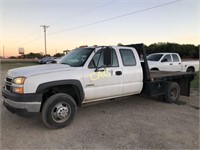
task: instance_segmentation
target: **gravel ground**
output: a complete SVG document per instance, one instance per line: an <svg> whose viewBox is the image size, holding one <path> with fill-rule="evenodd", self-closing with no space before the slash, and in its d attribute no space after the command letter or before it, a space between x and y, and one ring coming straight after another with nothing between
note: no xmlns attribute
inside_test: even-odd
<svg viewBox="0 0 200 150"><path fill-rule="evenodd" d="M71 125L65 128L57 130L50 130L43 125L40 114L39 116L32 118L22 118L9 112L1 105L1 149L199 149L199 92L193 89L191 92L191 97L180 97L179 103L175 104L168 104L158 100L140 96L132 96L119 99L112 101L106 101L101 103L89 105L79 108L74 120ZM1 71L1 72L2 80L6 71ZM0 81L2 87L3 80Z"/></svg>

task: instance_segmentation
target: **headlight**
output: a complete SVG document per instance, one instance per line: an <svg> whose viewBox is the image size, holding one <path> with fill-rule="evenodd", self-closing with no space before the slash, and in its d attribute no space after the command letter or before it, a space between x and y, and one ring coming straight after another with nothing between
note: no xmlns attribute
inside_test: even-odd
<svg viewBox="0 0 200 150"><path fill-rule="evenodd" d="M12 92L22 94L24 93L23 83L24 84L26 78L24 77L17 77L13 79L12 84L13 82L12 87Z"/></svg>
<svg viewBox="0 0 200 150"><path fill-rule="evenodd" d="M16 77L18 78L14 78L13 81L14 84L24 84L24 82L26 78L24 77Z"/></svg>

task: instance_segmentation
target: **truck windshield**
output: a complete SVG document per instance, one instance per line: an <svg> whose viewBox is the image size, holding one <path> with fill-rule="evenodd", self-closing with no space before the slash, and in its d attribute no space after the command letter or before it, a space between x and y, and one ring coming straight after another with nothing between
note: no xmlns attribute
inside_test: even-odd
<svg viewBox="0 0 200 150"><path fill-rule="evenodd" d="M160 59L163 55L164 54L152 54L148 56L147 55L147 60L152 61L159 61Z"/></svg>
<svg viewBox="0 0 200 150"><path fill-rule="evenodd" d="M94 49L95 48L79 48L72 50L70 53L65 56L60 60L57 62L60 64L64 64L74 67L80 67L84 65L90 55Z"/></svg>

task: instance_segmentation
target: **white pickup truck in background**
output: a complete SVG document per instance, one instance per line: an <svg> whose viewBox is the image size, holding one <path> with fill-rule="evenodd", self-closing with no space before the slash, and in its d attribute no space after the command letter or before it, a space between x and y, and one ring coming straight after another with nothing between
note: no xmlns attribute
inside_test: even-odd
<svg viewBox="0 0 200 150"><path fill-rule="evenodd" d="M185 61L183 62L180 57L179 54L175 53L154 53L147 56L149 67L150 70L170 71L174 71L189 72L198 72L199 70L199 61Z"/></svg>

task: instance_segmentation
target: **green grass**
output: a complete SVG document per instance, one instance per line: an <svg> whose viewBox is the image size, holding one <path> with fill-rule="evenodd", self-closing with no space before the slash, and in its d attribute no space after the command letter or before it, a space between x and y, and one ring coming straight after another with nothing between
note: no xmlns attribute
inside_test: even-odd
<svg viewBox="0 0 200 150"><path fill-rule="evenodd" d="M199 72L198 72L194 79L191 83L191 87L194 88L199 88Z"/></svg>
<svg viewBox="0 0 200 150"><path fill-rule="evenodd" d="M2 71L6 71L13 68L16 68L28 66L37 65L37 63L31 62L17 62L15 63L11 62L13 63L9 62L1 62L1 66L0 67L2 68L0 68Z"/></svg>

